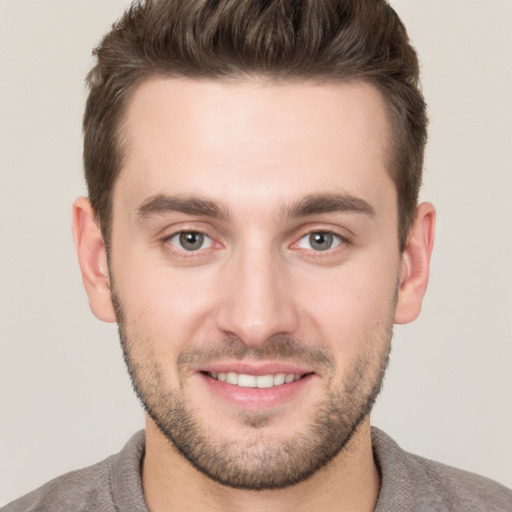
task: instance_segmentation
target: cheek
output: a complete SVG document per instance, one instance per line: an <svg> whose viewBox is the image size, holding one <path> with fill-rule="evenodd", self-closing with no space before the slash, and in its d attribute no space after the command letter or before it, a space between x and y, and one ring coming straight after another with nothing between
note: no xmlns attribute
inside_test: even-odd
<svg viewBox="0 0 512 512"><path fill-rule="evenodd" d="M179 385L174 369L174 364L179 354L194 341L212 339L212 329L206 322L211 322L209 293L206 285L199 285L191 275L186 275L169 268L145 267L145 272L124 272L120 267L114 276L117 283L115 290L121 304L125 320L125 330L127 338L131 344L131 351L133 358L143 364L153 364L157 370L162 385L167 388ZM146 368L146 375L152 375L150 368Z"/></svg>
<svg viewBox="0 0 512 512"><path fill-rule="evenodd" d="M390 265L384 270L376 265L362 265L354 263L329 271L323 276L317 275L313 278L305 275L295 294L301 304L300 307L306 320L312 331L317 331L333 350L344 350L344 359L357 352L362 343L378 338L392 326L395 302L397 270L394 265Z"/></svg>
<svg viewBox="0 0 512 512"><path fill-rule="evenodd" d="M121 258L113 261L112 269L113 273L115 290L121 302L126 318L129 322L137 325L148 333L164 329L169 336L169 330L179 330L182 325L192 320L204 308L208 301L208 293L205 278L200 272L190 272L177 270L157 259L133 252L126 251Z"/></svg>

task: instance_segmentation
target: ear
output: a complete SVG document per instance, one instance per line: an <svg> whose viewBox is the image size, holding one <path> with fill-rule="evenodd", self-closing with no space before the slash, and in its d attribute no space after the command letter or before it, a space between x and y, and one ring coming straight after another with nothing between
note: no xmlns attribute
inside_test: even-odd
<svg viewBox="0 0 512 512"><path fill-rule="evenodd" d="M104 241L92 207L88 199L84 197L80 197L73 203L72 228L74 242L78 257L84 285L88 297L91 310L96 317L107 322L115 322L116 318L111 298L110 280L108 271L107 256Z"/></svg>
<svg viewBox="0 0 512 512"><path fill-rule="evenodd" d="M406 246L401 257L400 277L397 306L395 314L395 323L400 324L409 323L417 318L421 310L422 302L428 283L430 260L434 242L436 213L433 205L429 203L422 203L417 210L417 214L406 241Z"/></svg>

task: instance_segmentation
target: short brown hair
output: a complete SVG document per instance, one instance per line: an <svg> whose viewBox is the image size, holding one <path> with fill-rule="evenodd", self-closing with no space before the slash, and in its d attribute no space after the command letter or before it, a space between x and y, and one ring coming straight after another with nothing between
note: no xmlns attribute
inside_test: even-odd
<svg viewBox="0 0 512 512"><path fill-rule="evenodd" d="M128 101L135 88L144 80L155 75L197 78L216 78L244 76L264 76L276 79L334 81L362 79L376 86L383 96L392 132L392 146L389 170L398 190L399 242L402 250L415 215L422 173L427 121L424 101L419 85L419 68L416 54L411 45L405 28L395 12L384 0L141 0L133 4L94 50L97 60L87 79L89 91L84 118L84 165L90 200L100 223L106 243L110 240L113 187L122 166L123 157L119 131Z"/></svg>

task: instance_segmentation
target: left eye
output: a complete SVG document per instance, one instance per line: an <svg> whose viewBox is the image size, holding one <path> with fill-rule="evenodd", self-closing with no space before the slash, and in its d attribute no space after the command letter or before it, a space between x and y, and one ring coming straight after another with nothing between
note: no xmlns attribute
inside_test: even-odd
<svg viewBox="0 0 512 512"><path fill-rule="evenodd" d="M318 251L326 251L341 244L342 240L340 236L330 232L313 232L301 238L298 244L298 247L311 250Z"/></svg>
<svg viewBox="0 0 512 512"><path fill-rule="evenodd" d="M203 233L199 232L189 231L183 231L178 233L177 233L169 239L171 244L179 249L183 249L190 252L196 251L207 248L211 247L213 243L212 239Z"/></svg>

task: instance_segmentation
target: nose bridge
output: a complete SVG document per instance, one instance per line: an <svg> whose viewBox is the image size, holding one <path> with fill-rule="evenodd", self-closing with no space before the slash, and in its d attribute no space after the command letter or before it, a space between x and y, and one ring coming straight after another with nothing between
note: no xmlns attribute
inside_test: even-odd
<svg viewBox="0 0 512 512"><path fill-rule="evenodd" d="M267 244L261 239L256 239L240 245L234 253L232 259L226 266L226 288L222 305L219 314L219 326L227 335L234 335L241 339L246 345L255 346L263 343L272 336L278 334L289 334L295 330L298 321L290 290L286 283L288 274L284 267L285 263L278 253L272 249L271 244Z"/></svg>

